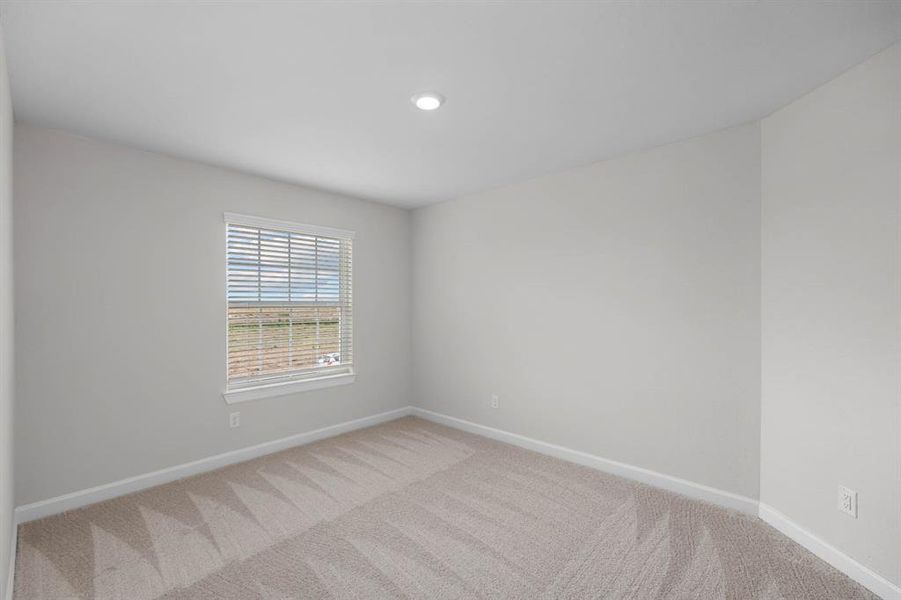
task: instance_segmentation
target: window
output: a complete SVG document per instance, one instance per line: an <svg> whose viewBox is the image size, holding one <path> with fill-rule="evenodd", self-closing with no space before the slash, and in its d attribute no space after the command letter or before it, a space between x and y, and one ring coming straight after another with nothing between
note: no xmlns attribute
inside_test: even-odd
<svg viewBox="0 0 901 600"><path fill-rule="evenodd" d="M352 292L352 232L227 213L225 217L227 233L227 379L226 401L233 402L353 381Z"/></svg>

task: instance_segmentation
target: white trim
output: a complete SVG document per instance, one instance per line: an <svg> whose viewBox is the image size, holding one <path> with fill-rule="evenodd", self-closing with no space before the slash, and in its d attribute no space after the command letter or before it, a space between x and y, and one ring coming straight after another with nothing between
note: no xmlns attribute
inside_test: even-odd
<svg viewBox="0 0 901 600"><path fill-rule="evenodd" d="M18 529L17 525L18 521L14 516L12 526L10 545L10 552L6 582L6 587L4 596L6 600L13 600L13 596L15 584L15 569L16 561Z"/></svg>
<svg viewBox="0 0 901 600"><path fill-rule="evenodd" d="M263 385L224 391L221 395L227 404L233 404L265 398L285 395L336 386L354 383L355 379L355 374L351 372L290 381L285 381Z"/></svg>
<svg viewBox="0 0 901 600"><path fill-rule="evenodd" d="M411 407L404 407L390 411L267 442L137 476L21 506L15 509L16 523L22 523L74 509L187 477L283 450L396 419L411 414Z"/></svg>
<svg viewBox="0 0 901 600"><path fill-rule="evenodd" d="M774 508L762 502L759 505L759 517L778 531L796 542L832 566L885 600L901 600L901 588L808 531Z"/></svg>
<svg viewBox="0 0 901 600"><path fill-rule="evenodd" d="M737 494L643 468L589 454L584 452L553 444L416 407L413 407L413 414L438 423L494 439L585 466L647 484L696 499L712 503L730 509L757 516L758 508L757 500Z"/></svg>
<svg viewBox="0 0 901 600"><path fill-rule="evenodd" d="M228 224L240 225L282 231L288 231L296 233L326 237L352 240L355 235L354 231L322 226L305 224L235 213L225 212L223 215L224 221Z"/></svg>
<svg viewBox="0 0 901 600"><path fill-rule="evenodd" d="M617 461L612 460L435 412L412 406L412 414L437 423L521 447L561 459L593 468L697 499L756 516L860 584L869 589L885 600L901 600L901 588L810 533L773 508L748 497Z"/></svg>
<svg viewBox="0 0 901 600"><path fill-rule="evenodd" d="M637 481L731 509L755 515L854 580L886 600L901 600L901 588L801 527L776 509L747 497L628 464L599 457L590 454L416 407L409 406L283 438L138 476L22 506L15 508L15 523L22 523L84 506L282 450L392 420L412 414L431 421ZM10 600L14 583L16 535L14 531L10 558L9 587L6 600Z"/></svg>

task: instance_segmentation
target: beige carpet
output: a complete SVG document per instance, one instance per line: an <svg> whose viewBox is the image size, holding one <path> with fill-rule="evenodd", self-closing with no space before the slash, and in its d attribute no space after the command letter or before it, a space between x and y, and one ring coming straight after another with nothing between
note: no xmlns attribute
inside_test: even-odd
<svg viewBox="0 0 901 600"><path fill-rule="evenodd" d="M405 418L21 526L14 598L22 600L71 598L265 600L332 598L480 598L844 600L875 597L760 521L585 468L413 418Z"/></svg>

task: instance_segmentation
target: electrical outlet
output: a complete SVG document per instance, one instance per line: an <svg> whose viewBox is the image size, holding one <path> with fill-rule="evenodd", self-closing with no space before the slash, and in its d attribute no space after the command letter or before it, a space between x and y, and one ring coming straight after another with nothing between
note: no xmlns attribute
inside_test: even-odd
<svg viewBox="0 0 901 600"><path fill-rule="evenodd" d="M491 394L490 401L490 407L493 409L498 409L499 407L499 396L496 394Z"/></svg>
<svg viewBox="0 0 901 600"><path fill-rule="evenodd" d="M240 412L233 412L229 414L229 424L230 428L236 428L240 426Z"/></svg>
<svg viewBox="0 0 901 600"><path fill-rule="evenodd" d="M839 486L838 491L838 509L856 519L858 515L858 496L857 492L848 488L843 486Z"/></svg>

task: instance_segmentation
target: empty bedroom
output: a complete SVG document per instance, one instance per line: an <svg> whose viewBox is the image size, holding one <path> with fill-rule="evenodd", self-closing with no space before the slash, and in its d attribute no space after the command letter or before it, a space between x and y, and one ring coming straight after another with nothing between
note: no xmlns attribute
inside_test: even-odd
<svg viewBox="0 0 901 600"><path fill-rule="evenodd" d="M0 0L0 600L901 600L901 0L315 0Z"/></svg>

